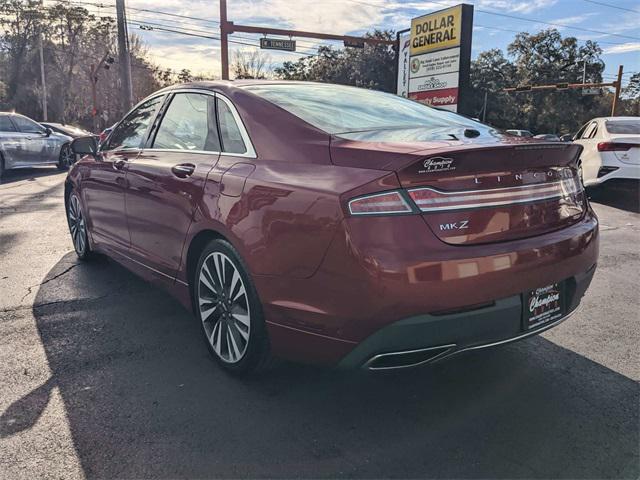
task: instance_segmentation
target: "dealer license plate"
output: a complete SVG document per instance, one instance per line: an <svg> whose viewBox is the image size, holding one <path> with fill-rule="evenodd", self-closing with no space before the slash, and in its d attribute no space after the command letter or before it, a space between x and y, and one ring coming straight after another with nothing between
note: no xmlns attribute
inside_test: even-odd
<svg viewBox="0 0 640 480"><path fill-rule="evenodd" d="M560 282L538 288L525 294L524 311L524 330L530 330L560 319L565 315L565 282Z"/></svg>

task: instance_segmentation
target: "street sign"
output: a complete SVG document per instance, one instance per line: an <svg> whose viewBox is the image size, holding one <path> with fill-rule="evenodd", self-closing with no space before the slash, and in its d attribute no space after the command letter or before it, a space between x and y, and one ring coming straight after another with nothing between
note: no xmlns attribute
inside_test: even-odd
<svg viewBox="0 0 640 480"><path fill-rule="evenodd" d="M602 88L583 88L582 90L582 94L585 95L601 95L603 92Z"/></svg>
<svg viewBox="0 0 640 480"><path fill-rule="evenodd" d="M296 51L296 41L294 40L277 39L269 38L260 38L260 48L263 49L279 50L288 51Z"/></svg>
<svg viewBox="0 0 640 480"><path fill-rule="evenodd" d="M365 44L363 40L357 39L353 38L355 39L345 39L344 42L344 46L346 47L363 49Z"/></svg>

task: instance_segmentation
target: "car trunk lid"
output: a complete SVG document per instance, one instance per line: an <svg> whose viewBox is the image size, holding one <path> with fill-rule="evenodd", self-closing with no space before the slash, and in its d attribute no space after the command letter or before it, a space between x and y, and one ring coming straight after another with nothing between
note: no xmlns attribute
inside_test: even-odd
<svg viewBox="0 0 640 480"><path fill-rule="evenodd" d="M475 138L467 138L458 131L447 140L445 132L432 133L422 138L400 132L393 132L393 142L377 134L369 134L366 142L359 133L357 139L336 139L332 145L332 161L340 165L372 168L395 171L406 195L418 207L425 222L437 237L448 244L463 246L512 240L535 236L563 228L579 220L585 211L586 202L583 190L577 179L576 160L582 148L575 144L535 141L485 132ZM403 134L405 142L399 141Z"/></svg>

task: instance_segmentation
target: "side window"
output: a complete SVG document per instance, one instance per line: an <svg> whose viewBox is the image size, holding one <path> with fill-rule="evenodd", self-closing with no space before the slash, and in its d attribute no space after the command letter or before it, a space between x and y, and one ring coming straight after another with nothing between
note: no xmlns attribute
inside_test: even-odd
<svg viewBox="0 0 640 480"><path fill-rule="evenodd" d="M597 128L597 124L593 121L587 128L584 132L581 138L586 139L592 138Z"/></svg>
<svg viewBox="0 0 640 480"><path fill-rule="evenodd" d="M215 96L193 93L178 93L173 98L160 124L152 148L159 149L171 149L220 152L220 142L215 120Z"/></svg>
<svg viewBox="0 0 640 480"><path fill-rule="evenodd" d="M108 144L106 149L110 150L117 149L123 149L140 148L150 123L153 119L156 111L159 107L165 96L160 96L146 102L125 118L116 128L110 136Z"/></svg>
<svg viewBox="0 0 640 480"><path fill-rule="evenodd" d="M25 133L44 133L45 129L40 125L34 121L23 116L15 115L12 119L14 124L20 132Z"/></svg>
<svg viewBox="0 0 640 480"><path fill-rule="evenodd" d="M1 116L0 117L0 132L16 132L16 129L10 119L7 115L3 115Z"/></svg>
<svg viewBox="0 0 640 480"><path fill-rule="evenodd" d="M575 135L574 139L581 139L583 134L589 123L586 123L581 127Z"/></svg>
<svg viewBox="0 0 640 480"><path fill-rule="evenodd" d="M227 153L233 153L242 154L247 152L247 149L242 137L240 130L230 109L224 101L217 99L217 107L219 125L223 151Z"/></svg>

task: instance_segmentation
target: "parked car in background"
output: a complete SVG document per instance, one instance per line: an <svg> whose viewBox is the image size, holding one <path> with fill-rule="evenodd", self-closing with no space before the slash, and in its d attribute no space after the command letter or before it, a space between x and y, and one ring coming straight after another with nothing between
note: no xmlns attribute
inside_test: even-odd
<svg viewBox="0 0 640 480"><path fill-rule="evenodd" d="M75 138L91 135L92 133L79 127L64 124L49 122L40 122L40 124L51 129L52 131L63 134L70 137Z"/></svg>
<svg viewBox="0 0 640 480"><path fill-rule="evenodd" d="M65 171L74 161L75 157L70 147L72 137L54 132L49 128L43 126L28 117L16 113L6 112L0 112L0 178L5 171L16 168L44 165L54 165Z"/></svg>
<svg viewBox="0 0 640 480"><path fill-rule="evenodd" d="M331 84L245 80L232 82L201 82L166 88L149 96L128 113L101 146L93 136L73 140L74 151L85 156L71 168L65 186L65 204L72 241L80 260L90 259L93 252L103 252L144 277L168 289L198 318L206 345L219 364L235 374L261 369L273 355L295 360L383 371L420 365L465 351L514 341L540 333L562 322L576 309L595 272L598 253L598 223L578 179L576 161L580 147L556 142L527 142L451 112L443 112L392 94Z"/></svg>
<svg viewBox="0 0 640 480"><path fill-rule="evenodd" d="M573 143L583 146L579 164L581 176L584 186L595 186L613 179L631 179L640 180L640 117L600 117L587 122L576 134Z"/></svg>
<svg viewBox="0 0 640 480"><path fill-rule="evenodd" d="M560 141L565 142L570 142L573 140L574 134L565 134L561 136L560 137Z"/></svg>
<svg viewBox="0 0 640 480"><path fill-rule="evenodd" d="M506 133L517 136L522 137L530 138L534 136L533 133L527 130L511 129L507 130L506 129Z"/></svg>
<svg viewBox="0 0 640 480"><path fill-rule="evenodd" d="M559 135L553 134L540 134L533 136L533 138L542 140L553 141L560 141L560 137L557 136Z"/></svg>

